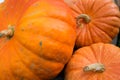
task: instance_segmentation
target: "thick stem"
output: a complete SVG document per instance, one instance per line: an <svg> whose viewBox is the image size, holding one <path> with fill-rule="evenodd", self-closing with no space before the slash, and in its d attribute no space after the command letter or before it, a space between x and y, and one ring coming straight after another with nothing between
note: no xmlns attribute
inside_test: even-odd
<svg viewBox="0 0 120 80"><path fill-rule="evenodd" d="M4 30L3 29L0 33L0 38L5 37L11 38L13 36L14 32L14 27L12 26L8 26L8 29Z"/></svg>
<svg viewBox="0 0 120 80"><path fill-rule="evenodd" d="M80 14L78 17L77 15L76 22L79 27L81 24L80 20L82 19L84 22L84 23L88 23L92 20L91 19L87 14Z"/></svg>
<svg viewBox="0 0 120 80"><path fill-rule="evenodd" d="M84 72L96 72L101 73L105 71L105 66L103 64L99 63L94 63L96 64L91 64L87 66L86 65L83 69Z"/></svg>

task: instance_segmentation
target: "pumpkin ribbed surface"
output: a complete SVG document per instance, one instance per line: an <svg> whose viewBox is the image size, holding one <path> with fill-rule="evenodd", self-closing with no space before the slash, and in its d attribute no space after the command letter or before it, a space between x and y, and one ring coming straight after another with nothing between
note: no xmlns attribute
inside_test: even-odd
<svg viewBox="0 0 120 80"><path fill-rule="evenodd" d="M8 27L12 27L14 32L11 37L1 37L0 40L0 80L49 80L53 78L62 70L64 66L70 58L71 57L75 41L76 36L74 19L71 15L69 8L62 2L64 1L56 0L5 0L5 2L0 4L0 31L6 30Z"/></svg>
<svg viewBox="0 0 120 80"><path fill-rule="evenodd" d="M120 65L119 67L120 63L120 48L115 46L116 45L109 44L99 43L95 43L97 44L93 44L90 46L84 47L79 49L76 51L75 52L68 64L66 68L65 79L66 80L120 80L120 76L119 78L120 72Z"/></svg>
<svg viewBox="0 0 120 80"><path fill-rule="evenodd" d="M108 43L112 41L118 33L119 32L120 24L120 13L118 8L112 0L64 0L68 5L71 9L74 15L73 15L75 18L75 20L77 24L77 35L76 46L78 47L91 45L91 44L99 42Z"/></svg>

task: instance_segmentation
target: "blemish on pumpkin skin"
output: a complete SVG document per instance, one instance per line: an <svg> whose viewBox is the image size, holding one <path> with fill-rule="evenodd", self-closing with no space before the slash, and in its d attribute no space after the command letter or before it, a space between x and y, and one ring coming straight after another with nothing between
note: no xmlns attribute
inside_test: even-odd
<svg viewBox="0 0 120 80"><path fill-rule="evenodd" d="M25 29L23 28L21 28L21 31L25 31Z"/></svg>
<svg viewBox="0 0 120 80"><path fill-rule="evenodd" d="M24 76L23 78L22 76L20 80L25 80Z"/></svg>
<svg viewBox="0 0 120 80"><path fill-rule="evenodd" d="M41 47L43 43L42 42L41 40L39 44Z"/></svg>
<svg viewBox="0 0 120 80"><path fill-rule="evenodd" d="M30 69L34 69L35 65L33 62L30 66Z"/></svg>
<svg viewBox="0 0 120 80"><path fill-rule="evenodd" d="M42 50L43 42L41 41L39 42L40 48L40 55L42 55Z"/></svg>

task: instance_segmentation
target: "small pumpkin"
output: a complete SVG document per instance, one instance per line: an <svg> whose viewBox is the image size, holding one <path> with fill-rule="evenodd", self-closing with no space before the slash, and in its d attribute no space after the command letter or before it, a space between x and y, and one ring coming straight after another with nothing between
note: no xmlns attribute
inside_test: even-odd
<svg viewBox="0 0 120 80"><path fill-rule="evenodd" d="M75 20L77 24L77 34L76 45L78 48L82 46L86 46L90 45L94 43L101 42L108 43L112 41L118 33L119 32L120 24L120 13L118 8L116 4L111 0L64 0L71 9L73 13L73 15L75 18Z"/></svg>
<svg viewBox="0 0 120 80"><path fill-rule="evenodd" d="M5 0L5 2L1 3L0 6L0 80L49 80L55 77L63 68L70 58L72 54L73 49L75 42L76 35L75 28L75 23L74 19L71 15L69 8L65 5L63 1L59 0Z"/></svg>
<svg viewBox="0 0 120 80"><path fill-rule="evenodd" d="M92 46L88 46L80 48L76 51L75 52L71 59L67 65L65 75L65 80L120 80L120 76L119 78L120 72L120 48L115 46L116 45L111 44L97 43L95 44L90 45Z"/></svg>

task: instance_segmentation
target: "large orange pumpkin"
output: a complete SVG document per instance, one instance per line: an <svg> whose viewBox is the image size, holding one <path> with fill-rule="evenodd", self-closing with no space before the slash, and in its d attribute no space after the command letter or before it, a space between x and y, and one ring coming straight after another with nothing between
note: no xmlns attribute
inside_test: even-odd
<svg viewBox="0 0 120 80"><path fill-rule="evenodd" d="M74 15L73 15L75 18L77 25L77 34L76 45L77 47L86 46L94 43L101 42L107 43L111 42L114 37L118 34L120 25L120 13L118 8L112 0L64 0L68 5L71 9Z"/></svg>
<svg viewBox="0 0 120 80"><path fill-rule="evenodd" d="M109 44L99 43L95 43L97 44L93 44L90 46L84 47L79 49L76 51L75 52L73 56L68 64L66 69L65 80L120 80L120 48L115 46L116 45Z"/></svg>
<svg viewBox="0 0 120 80"><path fill-rule="evenodd" d="M0 6L0 57L0 80L49 80L56 76L63 68L64 66L70 58L71 57L75 41L76 34L75 29L75 24L74 19L71 15L69 8L65 5L63 1L59 0L5 0L5 2L1 3Z"/></svg>

